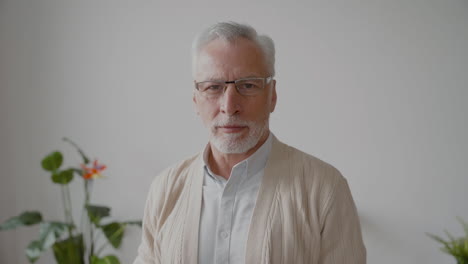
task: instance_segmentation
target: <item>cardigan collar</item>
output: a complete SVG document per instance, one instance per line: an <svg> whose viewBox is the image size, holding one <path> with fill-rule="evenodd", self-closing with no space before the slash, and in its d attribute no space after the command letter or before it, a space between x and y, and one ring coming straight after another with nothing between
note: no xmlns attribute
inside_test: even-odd
<svg viewBox="0 0 468 264"><path fill-rule="evenodd" d="M233 171L237 167L243 166L244 165L247 172L248 178L256 174L261 170L265 168L271 149L273 138L273 133L269 131L269 135L266 141L252 154L247 158L234 165L232 169ZM210 152L211 154L211 146L209 142L203 152L203 159L204 165L203 169L207 172L208 176L212 178L216 182L221 182L225 184L230 181L231 177L227 180L213 173L208 163Z"/></svg>
<svg viewBox="0 0 468 264"><path fill-rule="evenodd" d="M276 195L279 182L282 175L287 175L290 166L282 166L281 160L287 159L287 145L281 143L273 134L271 152L267 161L263 178L261 183L248 234L246 257L246 264L254 264L256 260L260 259L261 253L251 249L257 248L259 243L261 243L266 233L266 226L268 226L268 214L264 214L265 210L269 211ZM181 263L188 264L192 263L196 264L198 260L198 245L199 229L202 201L202 194L204 171L203 152L198 154L194 163L187 172L190 173L188 200L187 217L184 222L183 233L183 238L181 252L182 256Z"/></svg>

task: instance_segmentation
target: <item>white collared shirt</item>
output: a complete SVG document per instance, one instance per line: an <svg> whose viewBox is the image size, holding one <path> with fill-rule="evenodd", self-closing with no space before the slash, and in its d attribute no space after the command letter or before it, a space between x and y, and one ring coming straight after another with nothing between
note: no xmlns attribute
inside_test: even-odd
<svg viewBox="0 0 468 264"><path fill-rule="evenodd" d="M199 232L198 263L205 264L213 264L217 263L230 264L240 264L245 262L245 254L249 228L259 189L264 173L264 169L270 153L272 144L272 132L263 145L253 154L248 158L240 162L233 167L230 176L228 180L213 173L208 166L208 156L210 149L208 145L204 152L204 171L203 198Z"/></svg>

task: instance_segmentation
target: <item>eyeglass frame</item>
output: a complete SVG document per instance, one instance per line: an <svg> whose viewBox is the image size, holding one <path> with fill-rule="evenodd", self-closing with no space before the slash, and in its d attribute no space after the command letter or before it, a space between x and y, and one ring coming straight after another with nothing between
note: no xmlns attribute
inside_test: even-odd
<svg viewBox="0 0 468 264"><path fill-rule="evenodd" d="M252 80L263 80L263 86L261 90L262 92L265 87L265 86L271 82L273 79L274 81L274 76L270 76L266 77L255 77L243 78L231 81L214 81L216 80L209 81L205 81L197 82L194 80L195 89L201 93L202 94L204 94L204 91L201 91L197 86L201 83L213 82L214 83L224 84L223 91L223 92L216 96L212 97L215 98L224 94L227 88L227 85L233 83L235 88L238 93L244 96L255 96L253 95L248 95L242 94L239 90L238 86L236 85L238 82ZM205 94L205 98L210 96Z"/></svg>

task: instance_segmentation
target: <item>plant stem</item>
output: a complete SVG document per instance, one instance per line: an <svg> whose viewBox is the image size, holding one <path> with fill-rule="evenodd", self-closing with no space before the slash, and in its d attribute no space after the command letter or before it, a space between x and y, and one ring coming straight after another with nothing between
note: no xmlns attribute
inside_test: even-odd
<svg viewBox="0 0 468 264"><path fill-rule="evenodd" d="M80 226L80 228L79 229L82 235L83 239L83 254L82 258L85 262L86 264L86 252L87 248L86 247L87 243L86 242L86 238L85 234L87 233L84 227L84 222L86 215L87 217L86 204L86 200L84 201L84 205L81 209ZM84 181L84 188L86 191L86 181Z"/></svg>
<svg viewBox="0 0 468 264"><path fill-rule="evenodd" d="M65 192L64 187L65 186L61 185L61 190L62 202L64 213L65 222L68 222L67 205L66 206Z"/></svg>
<svg viewBox="0 0 468 264"><path fill-rule="evenodd" d="M70 191L69 186L68 184L64 186L65 188L65 193L67 201L68 206L68 210L69 224L71 225L70 229L74 229L75 227L73 216L72 205Z"/></svg>
<svg viewBox="0 0 468 264"><path fill-rule="evenodd" d="M86 201L85 199L84 205L81 211L80 224L80 231L81 229L84 233L84 223L86 208ZM86 182L84 182L84 189L86 189Z"/></svg>
<svg viewBox="0 0 468 264"><path fill-rule="evenodd" d="M91 245L89 258L91 261L91 258L94 254L94 246L93 235L94 237L93 232L93 227L90 223L90 235Z"/></svg>
<svg viewBox="0 0 468 264"><path fill-rule="evenodd" d="M65 186L61 184L62 205L63 204L65 218L65 222L70 225L71 224L70 220L70 216L67 199L66 190ZM72 236L71 228L69 225L68 227L68 232L70 239Z"/></svg>
<svg viewBox="0 0 468 264"><path fill-rule="evenodd" d="M69 143L76 148L79 153L82 157L84 164L88 164L89 163L89 159L84 153L78 146L76 143L69 139L65 137L64 136L63 140Z"/></svg>
<svg viewBox="0 0 468 264"><path fill-rule="evenodd" d="M89 205L91 191L90 189L92 188L91 183L92 185L92 181L88 180L85 180L85 206L87 218L87 222L89 229L89 236L90 246L89 257L88 255L89 262L91 262L91 258L94 254L94 235L93 228L94 230L93 224L89 218L89 215L87 209Z"/></svg>

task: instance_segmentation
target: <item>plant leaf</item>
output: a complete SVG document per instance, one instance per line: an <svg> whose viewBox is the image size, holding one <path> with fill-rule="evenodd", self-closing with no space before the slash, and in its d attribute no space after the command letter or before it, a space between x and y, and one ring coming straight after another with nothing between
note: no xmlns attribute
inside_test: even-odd
<svg viewBox="0 0 468 264"><path fill-rule="evenodd" d="M110 211L111 209L109 207L93 205L87 205L86 209L87 209L89 219L92 222L97 226L99 226L101 219L110 215Z"/></svg>
<svg viewBox="0 0 468 264"><path fill-rule="evenodd" d="M440 249L446 253L452 256L456 259L458 264L468 264L468 224L459 217L457 217L458 221L462 224L465 230L466 237L456 238L446 230L444 230L445 234L448 236L449 240L445 241L441 237L428 233L425 234L444 245L444 247Z"/></svg>
<svg viewBox="0 0 468 264"><path fill-rule="evenodd" d="M468 239L467 237L464 241L464 251L466 256L468 257Z"/></svg>
<svg viewBox="0 0 468 264"><path fill-rule="evenodd" d="M73 237L68 238L64 240L57 242L53 245L54 256L58 264L81 264L85 263L83 259L84 253L84 247L83 238L81 234L80 235Z"/></svg>
<svg viewBox="0 0 468 264"><path fill-rule="evenodd" d="M99 258L93 255L91 259L91 264L120 264L120 263L119 259L115 256L113 255L109 255L102 258Z"/></svg>
<svg viewBox="0 0 468 264"><path fill-rule="evenodd" d="M40 241L36 240L32 241L31 241L27 248L26 247L25 253L28 259L31 263L33 263L39 258L43 251L41 247L41 245Z"/></svg>
<svg viewBox="0 0 468 264"><path fill-rule="evenodd" d="M123 238L126 225L127 224L123 223L113 222L114 223L107 224L103 226L102 227L103 232L108 240L111 244L113 247L117 249L121 244Z"/></svg>
<svg viewBox="0 0 468 264"><path fill-rule="evenodd" d="M41 164L43 169L47 171L54 171L58 169L61 165L63 161L63 156L60 152L56 151L48 155L42 160Z"/></svg>
<svg viewBox="0 0 468 264"><path fill-rule="evenodd" d="M40 212L34 211L27 211L25 212L24 212L18 216L13 217L9 219L0 225L0 230L4 230L13 229L22 226L28 226L36 224L41 222L42 220L42 216Z"/></svg>
<svg viewBox="0 0 468 264"><path fill-rule="evenodd" d="M447 236L448 237L449 237L451 243L453 243L456 239L452 236L454 235L452 235L446 230L444 230L444 232Z"/></svg>
<svg viewBox="0 0 468 264"><path fill-rule="evenodd" d="M67 229L69 226L68 224L59 222L45 222L47 223L42 223L40 228L39 241L41 242L41 246L43 250L49 249L60 237Z"/></svg>
<svg viewBox="0 0 468 264"><path fill-rule="evenodd" d="M99 264L100 259L96 256L94 255L91 256L91 260L90 264Z"/></svg>
<svg viewBox="0 0 468 264"><path fill-rule="evenodd" d="M102 258L103 262L103 264L105 263L106 264L120 264L120 262L118 258L115 256L113 255L109 255Z"/></svg>
<svg viewBox="0 0 468 264"><path fill-rule="evenodd" d="M70 168L70 169L65 170L55 173L52 174L52 180L54 183L61 184L68 184L73 178L74 169Z"/></svg>
<svg viewBox="0 0 468 264"><path fill-rule="evenodd" d="M438 242L443 244L447 246L448 244L448 242L444 240L440 237L436 235L428 233L425 234Z"/></svg>

